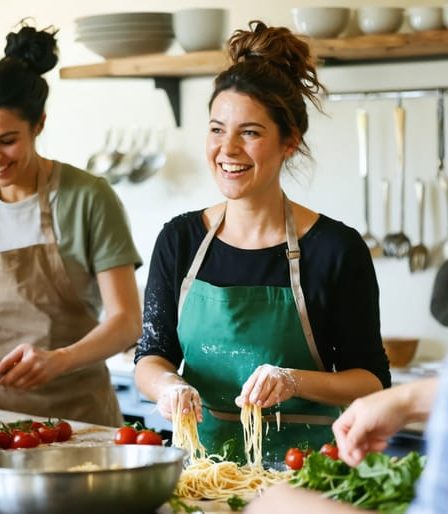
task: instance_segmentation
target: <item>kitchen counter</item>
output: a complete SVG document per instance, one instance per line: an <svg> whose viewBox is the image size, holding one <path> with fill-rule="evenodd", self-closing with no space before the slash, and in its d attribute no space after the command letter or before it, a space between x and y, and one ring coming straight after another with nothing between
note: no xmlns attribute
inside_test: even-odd
<svg viewBox="0 0 448 514"><path fill-rule="evenodd" d="M115 432L115 428L74 421L69 420L73 430L73 434L71 439L67 441L59 443L52 443L51 446L91 446L108 444L113 445L113 440ZM211 501L198 501L196 502L186 502L192 505L197 506L204 512L211 514L220 514L230 512L230 509L226 503ZM32 418L37 421L46 421L47 418L16 412L0 410L0 422L8 423ZM153 514L173 514L172 510L168 504L165 504ZM28 451L26 450L13 450L16 451Z"/></svg>

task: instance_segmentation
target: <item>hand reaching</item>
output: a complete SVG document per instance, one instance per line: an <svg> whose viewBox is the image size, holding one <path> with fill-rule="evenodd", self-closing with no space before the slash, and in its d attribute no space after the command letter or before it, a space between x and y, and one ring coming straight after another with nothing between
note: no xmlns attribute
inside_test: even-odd
<svg viewBox="0 0 448 514"><path fill-rule="evenodd" d="M266 408L276 404L287 400L296 395L299 388L298 379L296 375L297 371L289 368L283 368L265 364L258 367L252 374L243 386L240 394L235 400L236 404L241 407L246 404L251 404Z"/></svg>

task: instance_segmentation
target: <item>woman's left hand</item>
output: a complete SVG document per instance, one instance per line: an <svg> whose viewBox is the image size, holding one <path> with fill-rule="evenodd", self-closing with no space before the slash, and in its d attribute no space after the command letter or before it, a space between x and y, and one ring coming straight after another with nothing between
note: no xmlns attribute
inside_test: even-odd
<svg viewBox="0 0 448 514"><path fill-rule="evenodd" d="M41 349L29 344L21 344L0 360L0 385L23 390L29 390L46 383L65 371L63 353L57 350L51 351Z"/></svg>
<svg viewBox="0 0 448 514"><path fill-rule="evenodd" d="M235 400L236 404L241 407L246 404L251 404L266 408L287 400L294 396L297 396L298 386L298 379L297 375L298 371L290 368L283 368L265 364L258 367L252 374L243 386L240 394Z"/></svg>

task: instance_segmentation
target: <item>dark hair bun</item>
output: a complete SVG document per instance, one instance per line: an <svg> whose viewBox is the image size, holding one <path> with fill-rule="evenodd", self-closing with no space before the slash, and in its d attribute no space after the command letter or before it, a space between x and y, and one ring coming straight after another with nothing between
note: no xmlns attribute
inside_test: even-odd
<svg viewBox="0 0 448 514"><path fill-rule="evenodd" d="M318 106L319 101L314 96L321 90L326 90L319 82L317 78L314 59L306 42L297 37L287 27L269 27L261 21L255 20L249 23L249 30L236 30L227 43L227 49L230 59L233 64L248 62L257 62L261 65L268 64L278 68L292 80L306 97Z"/></svg>
<svg viewBox="0 0 448 514"><path fill-rule="evenodd" d="M9 33L6 39L5 56L21 60L26 63L28 67L40 75L52 69L56 64L58 60L57 47L55 36L56 31L43 30L38 32L34 27L23 26L18 33Z"/></svg>

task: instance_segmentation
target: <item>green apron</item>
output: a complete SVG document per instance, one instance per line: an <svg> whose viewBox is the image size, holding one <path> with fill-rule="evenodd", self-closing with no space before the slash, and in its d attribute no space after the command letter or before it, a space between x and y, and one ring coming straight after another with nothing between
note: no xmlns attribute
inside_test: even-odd
<svg viewBox="0 0 448 514"><path fill-rule="evenodd" d="M203 406L203 421L198 427L201 440L209 453L222 453L225 442L230 441L228 458L245 463L242 428L239 418L240 409L235 405L235 397L239 395L244 383L257 367L263 364L307 370L324 370L313 337L300 284L299 260L300 256L293 216L289 201L285 198L285 214L288 249L285 256L289 261L291 287L255 286L218 287L195 278L213 237L224 219L225 209L217 223L211 228L204 239L182 284L179 305L178 335L184 356L183 378L200 392ZM286 450L290 447L304 444L316 449L333 439L331 424L339 413L339 408L298 398L294 398L268 409L264 409L263 456L265 463L273 464L283 461ZM279 410L281 424L278 432L275 415Z"/></svg>

